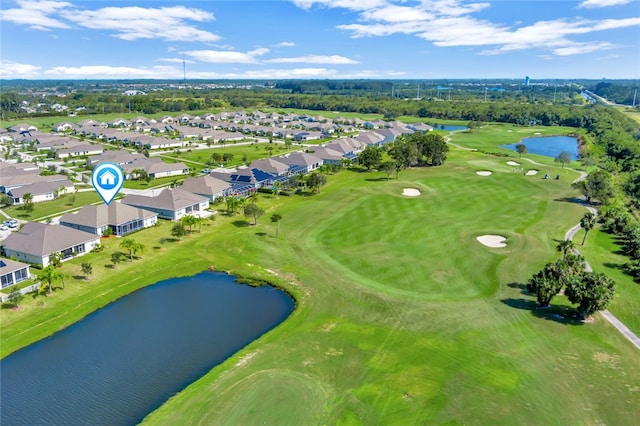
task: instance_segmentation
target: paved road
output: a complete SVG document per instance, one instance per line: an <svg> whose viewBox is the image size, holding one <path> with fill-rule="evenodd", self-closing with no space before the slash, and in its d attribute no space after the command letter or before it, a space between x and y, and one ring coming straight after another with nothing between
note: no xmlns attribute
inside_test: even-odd
<svg viewBox="0 0 640 426"><path fill-rule="evenodd" d="M640 348L640 338L618 319L608 310L604 310L599 313L639 350ZM568 230L565 236L565 240L572 240L577 232L582 228L579 223ZM593 270L589 263L585 260L585 269L589 272L593 272ZM590 206L584 206L595 215L597 215L597 210ZM576 248L574 252L579 255L580 253Z"/></svg>

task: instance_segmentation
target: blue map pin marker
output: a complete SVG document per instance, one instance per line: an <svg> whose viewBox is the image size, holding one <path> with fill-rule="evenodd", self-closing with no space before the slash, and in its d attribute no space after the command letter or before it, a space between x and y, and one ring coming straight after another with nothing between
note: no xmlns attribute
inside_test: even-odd
<svg viewBox="0 0 640 426"><path fill-rule="evenodd" d="M107 205L109 205L123 186L124 180L124 176L120 167L113 163L101 163L94 168L91 179L93 187Z"/></svg>

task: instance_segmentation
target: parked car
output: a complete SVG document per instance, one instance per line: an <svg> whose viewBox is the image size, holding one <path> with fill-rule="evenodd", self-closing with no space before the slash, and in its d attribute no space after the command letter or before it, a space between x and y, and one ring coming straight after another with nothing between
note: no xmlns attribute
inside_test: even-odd
<svg viewBox="0 0 640 426"><path fill-rule="evenodd" d="M2 224L1 226L0 224L0 231L4 231L9 230L9 227L6 225Z"/></svg>

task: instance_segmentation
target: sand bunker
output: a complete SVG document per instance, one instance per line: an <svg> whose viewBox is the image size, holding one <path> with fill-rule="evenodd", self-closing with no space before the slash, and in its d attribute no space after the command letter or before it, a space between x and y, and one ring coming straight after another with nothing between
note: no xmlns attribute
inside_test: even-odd
<svg viewBox="0 0 640 426"><path fill-rule="evenodd" d="M529 170L524 174L528 176L530 176L535 175L540 171L536 170Z"/></svg>
<svg viewBox="0 0 640 426"><path fill-rule="evenodd" d="M415 197L421 195L420 191L418 189L412 188L404 188L402 194L402 195L411 197Z"/></svg>
<svg viewBox="0 0 640 426"><path fill-rule="evenodd" d="M512 166L518 166L521 164L514 161L507 161L506 164Z"/></svg>
<svg viewBox="0 0 640 426"><path fill-rule="evenodd" d="M476 174L482 176L489 176L493 173L490 171L476 171Z"/></svg>
<svg viewBox="0 0 640 426"><path fill-rule="evenodd" d="M495 248L507 247L506 242L505 244L506 238L502 236L496 235L483 235L476 238L480 243L488 247Z"/></svg>

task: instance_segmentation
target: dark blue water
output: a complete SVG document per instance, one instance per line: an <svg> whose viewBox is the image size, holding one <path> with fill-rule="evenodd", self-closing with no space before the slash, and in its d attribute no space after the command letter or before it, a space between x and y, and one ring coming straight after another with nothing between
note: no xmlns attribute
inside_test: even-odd
<svg viewBox="0 0 640 426"><path fill-rule="evenodd" d="M434 125L434 130L455 131L468 129L468 127L463 125Z"/></svg>
<svg viewBox="0 0 640 426"><path fill-rule="evenodd" d="M130 425L137 423L168 399L243 347L287 318L294 308L293 300L283 292L272 287L252 287L235 283L233 277L222 273L204 272L192 277L170 279L142 289L99 310L79 322L0 361L1 386L0 401L2 425Z"/></svg>
<svg viewBox="0 0 640 426"><path fill-rule="evenodd" d="M578 143L577 138L569 136L547 136L541 137L525 138L516 144L502 145L499 147L510 149L515 151L515 146L519 144L524 144L527 148L528 153L536 154L555 158L562 152L567 152L571 154L572 159L576 160L579 158L578 153Z"/></svg>

